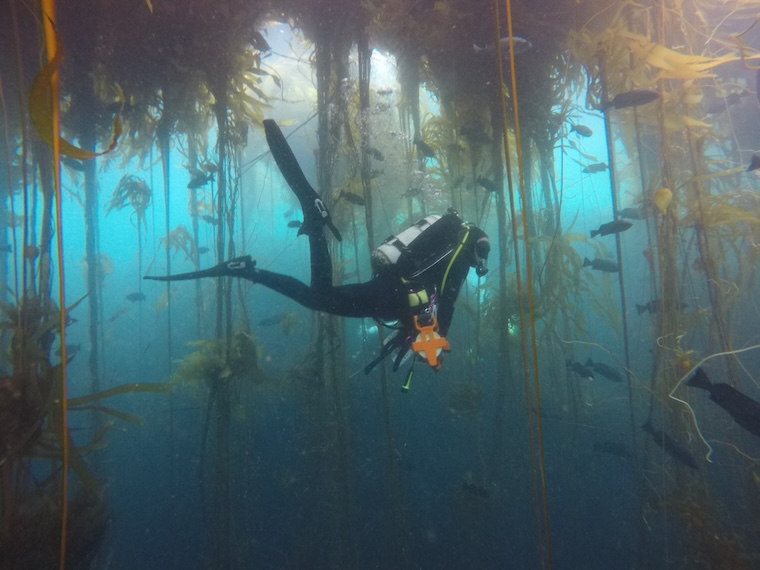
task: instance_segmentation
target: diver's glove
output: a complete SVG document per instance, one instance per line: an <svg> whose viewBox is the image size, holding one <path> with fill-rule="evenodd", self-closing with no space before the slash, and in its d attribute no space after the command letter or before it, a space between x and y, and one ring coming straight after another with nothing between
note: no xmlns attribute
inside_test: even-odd
<svg viewBox="0 0 760 570"><path fill-rule="evenodd" d="M207 269L186 273L163 276L146 276L143 278L147 280L168 281L173 281L192 280L205 277L239 277L255 281L256 269L256 263L250 255L244 255L224 262L216 266Z"/></svg>

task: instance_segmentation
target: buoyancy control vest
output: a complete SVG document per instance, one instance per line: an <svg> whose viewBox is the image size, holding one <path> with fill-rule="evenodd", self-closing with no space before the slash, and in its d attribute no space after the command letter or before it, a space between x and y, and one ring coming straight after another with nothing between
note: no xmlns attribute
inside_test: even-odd
<svg viewBox="0 0 760 570"><path fill-rule="evenodd" d="M371 264L375 276L393 268L404 278L412 279L443 259L455 249L461 238L464 223L455 212L451 211L443 216L433 215L425 217L398 234L388 238L371 253Z"/></svg>

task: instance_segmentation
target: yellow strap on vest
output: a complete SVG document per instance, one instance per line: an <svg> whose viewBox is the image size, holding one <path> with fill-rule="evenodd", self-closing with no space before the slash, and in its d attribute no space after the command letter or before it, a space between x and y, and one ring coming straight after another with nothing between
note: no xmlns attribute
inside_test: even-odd
<svg viewBox="0 0 760 570"><path fill-rule="evenodd" d="M455 251L445 271L440 290L440 294L443 295L449 272L454 262L457 258L465 244L470 232L470 226L466 225L466 230L461 241Z"/></svg>

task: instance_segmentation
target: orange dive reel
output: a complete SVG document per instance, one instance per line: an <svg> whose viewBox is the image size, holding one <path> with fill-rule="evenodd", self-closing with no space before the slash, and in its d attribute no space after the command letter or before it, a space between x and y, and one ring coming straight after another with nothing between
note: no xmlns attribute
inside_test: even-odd
<svg viewBox="0 0 760 570"><path fill-rule="evenodd" d="M416 338L411 345L412 350L438 372L441 366L441 352L450 350L449 342L439 334L436 313L437 304L434 296L432 302L428 298L427 291L423 290L408 293L409 302L411 309L417 309L418 313L413 315L413 320L417 334Z"/></svg>

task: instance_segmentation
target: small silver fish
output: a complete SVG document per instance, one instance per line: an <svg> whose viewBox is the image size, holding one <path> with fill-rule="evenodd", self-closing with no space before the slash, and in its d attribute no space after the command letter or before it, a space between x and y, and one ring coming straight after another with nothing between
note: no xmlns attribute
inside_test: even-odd
<svg viewBox="0 0 760 570"><path fill-rule="evenodd" d="M524 38L517 36L512 36L512 43L514 46L514 51L515 55L527 52L532 48L531 42ZM510 49L510 37L507 36L500 39L499 43L500 49L504 52L508 53ZM489 44L484 48L473 44L473 50L476 54L484 52L494 52L494 44Z"/></svg>

